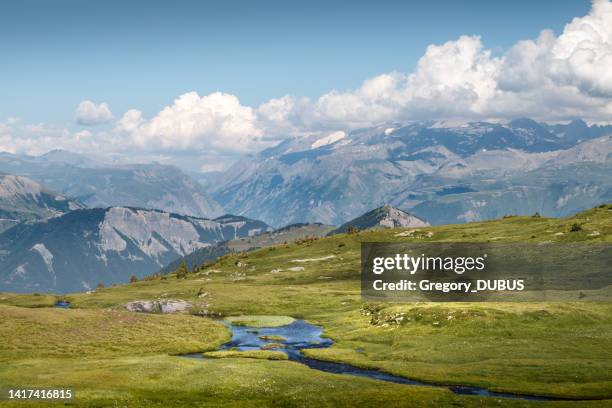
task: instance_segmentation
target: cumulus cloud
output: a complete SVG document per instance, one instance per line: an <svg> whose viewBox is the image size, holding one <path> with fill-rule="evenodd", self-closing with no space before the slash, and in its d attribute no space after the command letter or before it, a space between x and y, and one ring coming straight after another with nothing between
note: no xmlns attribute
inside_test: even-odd
<svg viewBox="0 0 612 408"><path fill-rule="evenodd" d="M8 120L4 122L0 122L0 151L15 153L42 154L55 148L59 148L65 140L70 134L68 129L46 124L27 124L19 125L18 122Z"/></svg>
<svg viewBox="0 0 612 408"><path fill-rule="evenodd" d="M87 126L97 125L107 123L113 120L114 118L108 104L104 103L96 104L88 99L84 101L80 102L75 111L75 120L77 124Z"/></svg>
<svg viewBox="0 0 612 408"><path fill-rule="evenodd" d="M120 139L118 134L103 132L93 132L89 130L82 130L74 131L65 126L61 126L45 123L31 124L14 121L10 119L0 123L0 151L20 154L39 155L55 149L63 149L98 155L108 154L115 149L123 150L125 146Z"/></svg>
<svg viewBox="0 0 612 408"><path fill-rule="evenodd" d="M593 122L609 122L612 115L612 46L612 3L606 0L596 0L588 15L573 19L557 38L550 30L544 30L537 39L520 41L500 57L494 57L478 36L463 36L440 45L430 45L418 62L414 72L384 74L367 80L357 89L344 92L334 90L315 100L297 103L286 97L267 104L265 111L266 118L279 118L282 128L300 127L315 130L349 129L391 121L403 121L423 119L507 119L519 116L529 116L537 119L556 121L581 117ZM269 112L276 106L281 113Z"/></svg>
<svg viewBox="0 0 612 408"><path fill-rule="evenodd" d="M568 23L557 37L551 30L543 30L537 38L520 41L501 55L494 55L479 36L463 36L447 42L428 46L412 72L390 72L365 80L358 88L350 90L333 90L315 99L288 95L270 100L257 107L246 106L234 95L218 92L202 96L195 92L185 93L155 115L147 119L138 108L125 112L110 131L74 133L68 130L39 125L29 127L16 123L0 123L0 148L11 151L34 151L50 147L76 146L81 150L143 154L148 151L150 155L181 151L208 155L210 166L215 166L211 157L224 158L259 150L282 139L313 134L334 139L352 129L385 123L428 119L459 120L502 120L525 116L544 121L562 121L580 117L591 122L612 122L612 3L607 0L595 0L589 13ZM91 125L109 122L114 118L107 104L84 101L77 107L76 118L78 124Z"/></svg>
<svg viewBox="0 0 612 408"><path fill-rule="evenodd" d="M134 109L130 109L118 120L117 125L117 130L128 133L134 132L140 127L144 120L141 111Z"/></svg>
<svg viewBox="0 0 612 408"><path fill-rule="evenodd" d="M173 150L188 149L204 149L209 148L221 151L250 151L264 144L263 137L263 131L258 127L256 114L253 108L242 105L236 96L229 94L217 92L204 96L200 96L195 92L189 92L178 97L172 105L166 107L150 120L143 121L140 112L133 110L127 112L119 122L119 127L128 132L132 142L136 145L145 148L151 146Z"/></svg>
<svg viewBox="0 0 612 408"><path fill-rule="evenodd" d="M288 95L270 100L254 108L242 104L236 96L220 92L202 96L195 92L183 94L152 118L146 120L140 111L133 109L125 113L117 123L115 130L125 136L123 142L138 148L175 150L196 149L209 151L241 153L258 150L269 145L276 140L313 134L324 136L330 133L392 122L429 119L460 120L500 120L526 116L541 120L559 121L581 117L592 122L610 121L612 114L612 57L612 3L606 0L595 0L589 14L572 20L558 37L548 30L542 31L538 38L519 42L502 55L495 57L478 36L463 36L445 43L429 45L412 73L390 72L365 80L357 89L346 91L333 90L314 100Z"/></svg>

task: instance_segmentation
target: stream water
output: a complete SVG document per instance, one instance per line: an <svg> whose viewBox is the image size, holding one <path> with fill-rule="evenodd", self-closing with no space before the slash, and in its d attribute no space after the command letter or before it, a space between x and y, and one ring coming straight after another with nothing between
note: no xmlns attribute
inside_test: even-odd
<svg viewBox="0 0 612 408"><path fill-rule="evenodd" d="M469 386L459 386L427 383L404 377L394 375L373 369L366 369L343 363L321 361L304 356L300 350L316 348L326 348L334 344L332 340L322 337L322 328L308 323L302 320L296 320L288 325L277 327L260 328L241 326L237 326L224 322L232 333L232 339L221 346L219 350L237 350L241 351L260 350L271 343L280 343L283 347L274 350L284 351L288 356L289 360L301 363L313 369L333 373L351 375L402 384L421 386L446 388L457 394L532 400L560 400L558 399L538 396L496 392L484 388ZM192 358L204 358L201 353L193 353L184 356ZM261 339L266 336L280 336L285 340L273 339Z"/></svg>
<svg viewBox="0 0 612 408"><path fill-rule="evenodd" d="M70 308L70 302L69 302L65 300L58 300L54 305L54 307L58 308L62 308L66 309Z"/></svg>

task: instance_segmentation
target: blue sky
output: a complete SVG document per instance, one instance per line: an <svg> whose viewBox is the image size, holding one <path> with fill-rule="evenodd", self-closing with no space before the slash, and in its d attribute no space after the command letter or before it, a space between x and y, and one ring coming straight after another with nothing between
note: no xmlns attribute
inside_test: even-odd
<svg viewBox="0 0 612 408"><path fill-rule="evenodd" d="M318 1L174 1L15 1L1 1L0 18L0 117L17 116L28 122L68 123L72 120L76 106L83 100L107 102L116 116L135 106L150 118L184 92L196 91L201 95L221 91L236 95L243 104L255 106L272 98L288 94L315 98L333 89L344 90L358 88L363 80L387 72L410 72L429 44L440 44L465 34L481 36L483 44L495 54L501 54L519 40L537 37L541 29L548 28L559 34L572 17L587 14L591 4L585 0L542 1Z"/></svg>
<svg viewBox="0 0 612 408"><path fill-rule="evenodd" d="M580 117L590 123L612 122L612 0L466 1L244 1L146 1L0 0L0 151L35 155L59 148L123 162L165 161L195 170L223 169L245 155L255 153L284 139L308 137L314 140L339 140L355 129L421 120L433 120L447 124L478 120L501 122L524 116L547 122L566 122Z"/></svg>

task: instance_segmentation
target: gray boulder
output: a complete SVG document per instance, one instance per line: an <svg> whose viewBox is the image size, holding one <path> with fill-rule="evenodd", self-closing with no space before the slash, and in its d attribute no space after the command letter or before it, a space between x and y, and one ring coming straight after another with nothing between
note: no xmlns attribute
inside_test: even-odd
<svg viewBox="0 0 612 408"><path fill-rule="evenodd" d="M181 300L162 300L144 301L140 300L130 302L125 305L126 309L133 312L146 313L170 313L181 312L189 309L193 306L188 302Z"/></svg>

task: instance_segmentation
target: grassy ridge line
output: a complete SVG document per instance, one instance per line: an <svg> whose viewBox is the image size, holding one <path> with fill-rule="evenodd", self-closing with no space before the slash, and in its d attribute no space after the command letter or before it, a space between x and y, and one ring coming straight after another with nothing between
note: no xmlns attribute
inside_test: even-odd
<svg viewBox="0 0 612 408"><path fill-rule="evenodd" d="M107 307L131 300L137 295L144 299L167 295L193 294L184 289L217 282L224 274L234 272L233 281L254 282L252 276L258 276L257 284L290 284L297 283L318 284L330 277L323 274L312 274L308 264L291 263L295 259L335 255L336 257L316 264L320 271L333 275L332 279L358 279L359 243L363 241L396 242L558 242L612 242L612 204L599 208L595 208L564 219L525 217L514 217L491 221L413 229L408 228L389 230L366 231L352 235L341 234L305 244L301 243L285 245L279 245L253 251L246 254L235 254L224 257L209 269L208 275L190 275L189 280L177 282L170 276L167 281L158 280L118 286L97 291L91 295L81 293L68 296L76 307ZM51 306L58 298L51 295L18 295L0 292L0 303L30 307ZM247 271L235 267L235 261L244 257L257 261L256 269ZM264 276L272 270L303 267L305 271L292 271ZM571 232L574 223L581 226L581 231ZM249 276L240 277L241 273Z"/></svg>
<svg viewBox="0 0 612 408"><path fill-rule="evenodd" d="M289 287L304 285L325 286L328 282L337 285L340 280L355 281L352 285L339 285L338 290L358 291L360 245L361 241L396 242L541 242L612 242L612 206L608 205L603 208L595 208L565 219L525 217L514 217L491 221L414 229L406 228L402 229L367 231L351 235L342 234L313 241L274 246L242 254L234 254L223 257L215 264L198 274L190 274L187 280L177 280L171 275L165 280L146 281L99 290L90 295L82 293L68 295L74 307L102 307L117 306L135 299L166 298L194 298L201 286L205 290L218 284L247 285L279 285ZM55 298L47 296L0 294L0 303L33 307L51 305ZM308 263L297 263L292 260L331 256L336 256L322 262ZM219 310L234 314L243 312L229 310L218 302L212 302L218 304ZM570 232L574 224L582 225L580 231ZM249 266L240 268L235 265L238 260Z"/></svg>

